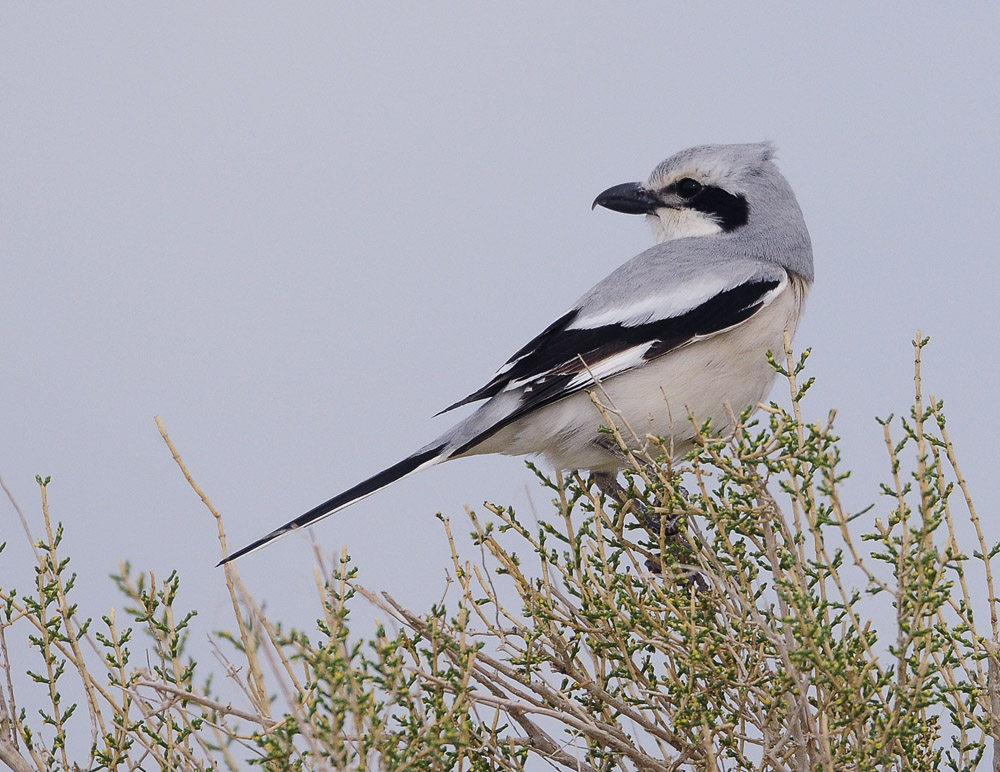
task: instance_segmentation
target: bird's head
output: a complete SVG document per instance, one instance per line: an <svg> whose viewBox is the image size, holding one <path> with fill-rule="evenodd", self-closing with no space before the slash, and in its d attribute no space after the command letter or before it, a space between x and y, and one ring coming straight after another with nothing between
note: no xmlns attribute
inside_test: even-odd
<svg viewBox="0 0 1000 772"><path fill-rule="evenodd" d="M761 221L784 217L787 225L799 225L805 229L801 214L791 189L773 162L774 146L770 143L701 145L679 152L659 164L644 182L626 183L609 188L596 197L593 205L629 214L645 214L659 243L682 238L744 233L748 226L766 224Z"/></svg>

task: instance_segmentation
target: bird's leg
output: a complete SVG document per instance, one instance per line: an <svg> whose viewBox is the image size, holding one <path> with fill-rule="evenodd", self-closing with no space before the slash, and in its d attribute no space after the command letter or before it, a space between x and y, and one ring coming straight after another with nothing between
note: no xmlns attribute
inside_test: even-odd
<svg viewBox="0 0 1000 772"><path fill-rule="evenodd" d="M613 500L622 508L627 507L633 511L640 522L648 529L652 528L659 532L659 516L650 514L644 503L628 496L627 492L618 481L616 472L594 472L595 483L605 496ZM595 443L623 463L627 461L626 456L622 449L607 436L602 436Z"/></svg>
<svg viewBox="0 0 1000 772"><path fill-rule="evenodd" d="M636 514L637 518L647 531L658 536L661 530L661 521L664 516L650 511L643 502L629 496L624 487L619 483L616 475L612 473L598 472L594 474L596 484L603 494L617 503L621 507L628 507ZM679 515L670 515L665 525L667 536L675 536L678 532ZM686 498L686 492L682 490L682 494Z"/></svg>
<svg viewBox="0 0 1000 772"><path fill-rule="evenodd" d="M659 539L661 532L661 527L665 527L664 536L670 540L677 535L677 516L671 517L665 524L661 525L663 516L659 514L649 512L648 507L642 502L628 495L627 491L619 482L615 473L597 472L594 475L596 485L606 497L617 503L623 509L631 509L648 534L653 537ZM646 560L646 567L652 572L657 574L661 573L660 560L651 558Z"/></svg>
<svg viewBox="0 0 1000 772"><path fill-rule="evenodd" d="M622 508L627 507L633 510L641 521L646 522L649 516L645 504L628 496L627 492L619 482L615 473L597 472L594 475L596 484L603 494L614 501Z"/></svg>
<svg viewBox="0 0 1000 772"><path fill-rule="evenodd" d="M615 502L623 509L628 508L634 512L640 524L651 538L665 550L683 553L690 550L689 546L680 536L680 523L683 513L655 513L641 501L629 496L626 490L618 481L617 473L595 472L594 477L597 486L605 496ZM645 561L646 569L657 575L662 573L662 553L653 555ZM648 461L640 459L647 473L648 479L657 479L662 477L664 473L660 467ZM682 581L691 583L701 590L707 589L708 585L704 578L696 572L689 572L689 576ZM606 450L624 461L625 455L620 448L609 443L605 437L597 442ZM675 486L681 497L686 503L689 497L684 487Z"/></svg>
<svg viewBox="0 0 1000 772"><path fill-rule="evenodd" d="M617 503L621 508L630 507L650 537L658 541L664 540L663 546L668 549L686 551L691 548L679 538L681 514L660 514L651 512L644 503L629 496L625 488L619 483L616 474L597 472L594 476L596 485L606 497ZM710 587L704 577L696 571L690 571L682 581L686 584L692 584L700 591L705 591ZM653 574L662 574L662 555L655 554L645 561L646 568ZM688 495L686 490L678 488L681 498L687 502Z"/></svg>

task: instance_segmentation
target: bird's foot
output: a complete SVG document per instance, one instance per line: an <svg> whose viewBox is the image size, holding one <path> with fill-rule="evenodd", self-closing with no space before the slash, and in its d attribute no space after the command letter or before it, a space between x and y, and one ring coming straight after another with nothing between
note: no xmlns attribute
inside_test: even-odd
<svg viewBox="0 0 1000 772"><path fill-rule="evenodd" d="M698 592L705 592L709 590L710 586L705 577L698 571L692 569L684 571L675 571L674 575L676 581L680 586L693 589ZM657 554L646 559L645 564L646 569L655 575L661 576L663 572L662 556Z"/></svg>

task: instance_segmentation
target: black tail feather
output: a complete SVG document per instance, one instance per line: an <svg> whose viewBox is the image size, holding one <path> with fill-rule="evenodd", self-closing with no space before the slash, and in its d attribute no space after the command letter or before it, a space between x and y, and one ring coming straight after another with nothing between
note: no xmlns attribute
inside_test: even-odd
<svg viewBox="0 0 1000 772"><path fill-rule="evenodd" d="M218 563L217 567L243 556L290 532L307 526L381 489L413 472L422 465L438 456L446 446L442 445L437 447L415 454L367 479L351 488L317 506L261 538L225 557Z"/></svg>

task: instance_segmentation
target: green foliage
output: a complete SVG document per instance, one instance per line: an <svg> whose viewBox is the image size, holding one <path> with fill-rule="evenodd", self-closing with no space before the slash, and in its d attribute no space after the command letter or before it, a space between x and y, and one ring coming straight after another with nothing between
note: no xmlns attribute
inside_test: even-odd
<svg viewBox="0 0 1000 772"><path fill-rule="evenodd" d="M822 423L803 420L801 405L812 381L799 382L806 357L773 363L790 384L791 409L771 404L725 442L705 433L700 449L679 468L668 462L664 443L616 426L614 407L594 400L630 461L625 488L602 493L589 478L536 475L553 500L550 517L528 523L509 507L488 505L487 517L468 511L479 559L460 556L448 519L441 519L453 553L445 602L419 614L362 585L346 554L332 572L319 561L319 618L311 631L283 630L264 616L229 565L225 576L234 602L234 629L219 636L230 658L225 675L241 687L240 704L222 701L209 674L185 652L192 611L184 611L178 575L161 580L123 566L114 580L126 599L127 627L108 614L95 626L78 611L61 526L51 527L41 479L45 537L37 542L38 570L29 593L0 587L0 642L5 669L9 642L33 649L38 664L17 687L43 690L47 706L37 718L13 713L13 677L0 704L0 759L15 769L217 769L519 770L547 763L573 770L903 770L975 770L1000 742L1000 673L996 600L990 562L1000 547L986 541L957 463L940 401L922 395L918 339L915 403L907 418L880 420L889 460L879 503L858 512L845 511L839 495L844 479L831 413ZM395 624L366 637L351 633L350 607L370 603ZM72 760L66 739L92 728L89 756ZM66 679L78 680L84 700L64 705ZM974 609L990 621L978 628Z"/></svg>

